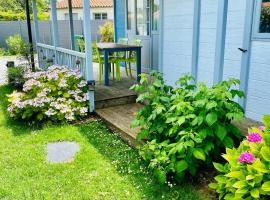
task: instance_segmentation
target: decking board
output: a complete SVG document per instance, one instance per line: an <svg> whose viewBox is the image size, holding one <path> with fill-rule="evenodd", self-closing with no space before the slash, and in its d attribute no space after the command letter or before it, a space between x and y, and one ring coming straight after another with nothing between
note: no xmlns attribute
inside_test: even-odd
<svg viewBox="0 0 270 200"><path fill-rule="evenodd" d="M130 125L135 116L135 113L140 110L143 106L143 105L135 103L131 104L129 104L111 107L100 109L96 109L96 114L100 117L114 130L119 131L120 134L123 139L130 143L130 145L135 146L139 145L140 143L136 140L136 136L139 131L139 128L131 128Z"/></svg>

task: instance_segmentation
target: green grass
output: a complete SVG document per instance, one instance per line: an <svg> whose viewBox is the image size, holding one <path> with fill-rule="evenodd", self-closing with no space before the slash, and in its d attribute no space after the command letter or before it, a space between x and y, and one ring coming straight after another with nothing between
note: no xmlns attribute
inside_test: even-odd
<svg viewBox="0 0 270 200"><path fill-rule="evenodd" d="M6 112L7 103L5 95L12 91L6 85L0 88L0 192L0 199L55 199L87 199L114 200L141 199L154 200L163 199L167 200L172 199L184 199L188 200L205 199L202 195L198 193L199 188L185 183L185 184L171 188L167 186L160 186L155 182L150 173L139 158L138 152L128 146L114 134L110 133L102 123L97 121L80 125L70 125L34 127L20 122L16 122L9 118ZM63 141L75 141L80 144L80 150L76 155L74 162L62 164L49 164L46 160L46 145L48 142Z"/></svg>

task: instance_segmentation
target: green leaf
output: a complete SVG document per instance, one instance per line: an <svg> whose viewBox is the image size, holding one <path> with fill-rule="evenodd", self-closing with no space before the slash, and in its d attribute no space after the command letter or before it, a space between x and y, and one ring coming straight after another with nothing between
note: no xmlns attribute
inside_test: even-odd
<svg viewBox="0 0 270 200"><path fill-rule="evenodd" d="M181 117L177 120L177 125L181 126L184 122L185 124L185 117L183 116Z"/></svg>
<svg viewBox="0 0 270 200"><path fill-rule="evenodd" d="M196 148L198 149L194 149L193 154L194 157L201 160L205 161L206 159L206 157L204 151L202 149Z"/></svg>
<svg viewBox="0 0 270 200"><path fill-rule="evenodd" d="M159 169L155 169L154 171L154 175L157 180L158 180L159 184L165 184L166 180L166 172L164 172L164 171Z"/></svg>
<svg viewBox="0 0 270 200"><path fill-rule="evenodd" d="M213 162L213 164L214 166L217 171L225 173L226 171L223 165L218 163Z"/></svg>
<svg viewBox="0 0 270 200"><path fill-rule="evenodd" d="M216 132L215 133L218 138L219 138L222 142L225 137L227 133L227 132L226 128L222 125L220 125L218 124L216 128Z"/></svg>
<svg viewBox="0 0 270 200"><path fill-rule="evenodd" d="M265 126L269 126L270 124L270 115L264 115L263 120Z"/></svg>
<svg viewBox="0 0 270 200"><path fill-rule="evenodd" d="M250 193L252 197L257 199L260 198L260 193L258 188L254 188L256 189L252 189L250 192Z"/></svg>
<svg viewBox="0 0 270 200"><path fill-rule="evenodd" d="M215 101L211 101L207 103L206 108L208 110L209 110L217 106L217 103Z"/></svg>
<svg viewBox="0 0 270 200"><path fill-rule="evenodd" d="M270 181L266 181L268 182L264 182L261 187L261 189L265 192L270 192Z"/></svg>
<svg viewBox="0 0 270 200"><path fill-rule="evenodd" d="M207 152L208 152L212 149L214 149L214 145L213 142L209 141L205 142L205 144L204 151Z"/></svg>
<svg viewBox="0 0 270 200"><path fill-rule="evenodd" d="M188 168L188 164L185 160L181 160L181 161L176 162L175 167L177 173L180 173L184 171Z"/></svg>
<svg viewBox="0 0 270 200"><path fill-rule="evenodd" d="M245 177L244 173L241 171L231 171L233 172L228 172L230 173L224 175L227 177L232 178L236 178L240 180L244 179Z"/></svg>
<svg viewBox="0 0 270 200"><path fill-rule="evenodd" d="M206 119L206 123L210 126L211 126L216 122L218 117L217 114L218 113L212 112L208 114L207 113Z"/></svg>
<svg viewBox="0 0 270 200"><path fill-rule="evenodd" d="M270 161L270 151L269 147L266 146L262 147L262 148L260 152L262 156L266 161Z"/></svg>
<svg viewBox="0 0 270 200"><path fill-rule="evenodd" d="M209 186L209 188L214 189L214 190L218 188L218 184L216 183L211 183L207 186Z"/></svg>
<svg viewBox="0 0 270 200"><path fill-rule="evenodd" d="M247 186L247 182L243 180L242 181L238 181L233 184L233 187L239 189L241 189Z"/></svg>
<svg viewBox="0 0 270 200"><path fill-rule="evenodd" d="M234 146L234 142L232 138L228 136L226 136L223 141L223 142L225 146L225 147L229 148L233 148Z"/></svg>

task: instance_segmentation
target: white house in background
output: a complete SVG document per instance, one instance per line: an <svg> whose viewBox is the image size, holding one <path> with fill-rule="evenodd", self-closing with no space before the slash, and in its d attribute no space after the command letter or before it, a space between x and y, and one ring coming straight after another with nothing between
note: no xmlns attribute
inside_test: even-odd
<svg viewBox="0 0 270 200"><path fill-rule="evenodd" d="M96 20L113 20L114 18L113 0L89 0L91 9L91 19ZM57 3L57 19L60 20L67 20L69 19L68 10L68 0L58 0ZM72 0L73 14L73 18L74 20L78 20L83 19L83 9L82 0Z"/></svg>

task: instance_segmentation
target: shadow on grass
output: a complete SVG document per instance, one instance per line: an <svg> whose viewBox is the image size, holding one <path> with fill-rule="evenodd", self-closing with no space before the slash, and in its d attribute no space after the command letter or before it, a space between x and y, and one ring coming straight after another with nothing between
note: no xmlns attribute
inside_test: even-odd
<svg viewBox="0 0 270 200"><path fill-rule="evenodd" d="M10 86L6 85L2 86L0 86L0 115L4 115L0 117L0 126L4 126L12 130L13 135L17 136L25 134L29 134L31 131L40 130L42 127L42 125L38 124L31 124L22 120L16 120L9 117L9 113L7 111L8 103L8 99L7 95L11 93L12 93L12 89Z"/></svg>
<svg viewBox="0 0 270 200"><path fill-rule="evenodd" d="M99 122L91 122L93 123L84 124L79 126L78 129L99 152L109 161L114 165L118 173L125 178L129 179L130 183L131 181L135 187L138 188L144 198L142 199L189 199L195 200L198 199L210 199L206 197L199 197L200 194L196 191L197 187L187 183L180 184L171 188L169 186L165 185L162 186L156 183L154 179L144 163L140 158L139 154L137 150L130 147L120 139L117 135L110 133L103 123Z"/></svg>

